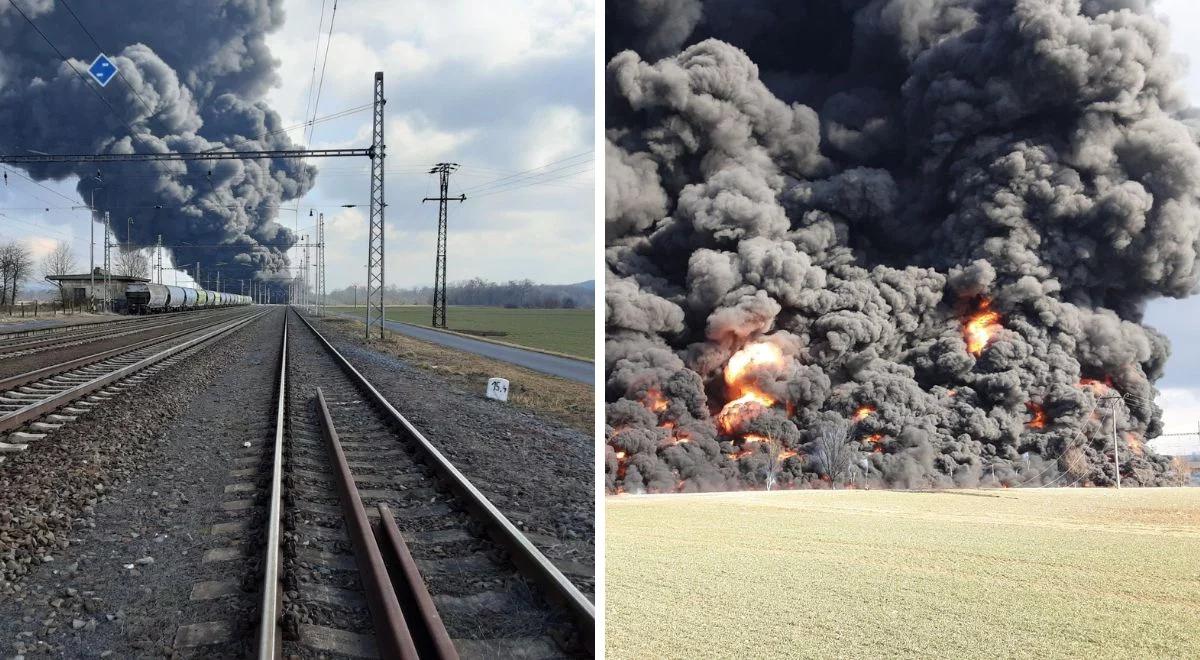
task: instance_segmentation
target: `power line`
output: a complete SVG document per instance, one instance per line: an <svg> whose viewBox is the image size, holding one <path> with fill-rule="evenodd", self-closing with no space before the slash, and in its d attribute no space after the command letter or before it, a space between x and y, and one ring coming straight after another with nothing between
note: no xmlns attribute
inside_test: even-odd
<svg viewBox="0 0 1200 660"><path fill-rule="evenodd" d="M71 15L79 26L97 48L102 54L104 50L92 34L86 27L65 0L59 0ZM118 67L117 72L118 76L126 86L138 99L146 109L149 114L147 119L154 116L155 112L124 76Z"/></svg>
<svg viewBox="0 0 1200 660"><path fill-rule="evenodd" d="M22 174L19 171L6 167L1 168L6 172L10 172L19 177L69 201L75 204L78 200L71 198L29 177ZM39 199L35 196L36 199Z"/></svg>
<svg viewBox="0 0 1200 660"><path fill-rule="evenodd" d="M328 32L325 53L322 65L321 75L318 83L316 97L314 102L312 111L314 118L319 108L320 101L331 43L333 26L336 16L337 0L334 0ZM313 129L311 126L306 143L310 143L312 139Z"/></svg>
<svg viewBox="0 0 1200 660"><path fill-rule="evenodd" d="M326 0L322 0L322 2L318 25L316 39L315 37L313 63L310 75L310 83L307 91L305 113L305 118L309 114L316 78L316 67L319 54L320 38L322 30L324 14L324 9L326 4Z"/></svg>
<svg viewBox="0 0 1200 660"><path fill-rule="evenodd" d="M536 175L530 174L544 169L550 166L574 160L582 156L587 156L593 153L593 149L577 154L553 161L531 169L521 171L467 188L459 191L462 193L470 193L510 179L519 178L525 178L529 176L536 176L550 172L542 172Z"/></svg>
<svg viewBox="0 0 1200 660"><path fill-rule="evenodd" d="M105 105L113 115L129 129L131 139L138 138L145 139L135 131L130 123L121 116L107 99L94 87L90 84L88 80L50 39L37 26L13 0L8 0L10 4L59 56L81 80L87 88L93 92Z"/></svg>
<svg viewBox="0 0 1200 660"><path fill-rule="evenodd" d="M319 118L316 118L286 127L267 132L251 138L246 138L234 143L230 145L218 145L208 151L214 151L225 147L234 148L249 142L258 141L262 139L276 134L283 133L300 128L307 128L317 123L321 123L353 114L364 111L371 108L371 104L366 104L352 108Z"/></svg>
<svg viewBox="0 0 1200 660"><path fill-rule="evenodd" d="M489 190L481 194L474 195L472 199L478 199L492 195L509 192L533 186L550 184L552 182L581 174L587 173L591 168L571 172L549 179L528 181L521 184Z"/></svg>

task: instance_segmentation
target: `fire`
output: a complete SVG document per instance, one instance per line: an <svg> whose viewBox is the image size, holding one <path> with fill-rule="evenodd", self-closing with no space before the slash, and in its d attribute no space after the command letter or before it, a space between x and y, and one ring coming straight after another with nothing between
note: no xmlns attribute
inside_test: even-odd
<svg viewBox="0 0 1200 660"><path fill-rule="evenodd" d="M644 402L653 412L662 412L668 409L669 402L658 389L649 389L646 394L646 399Z"/></svg>
<svg viewBox="0 0 1200 660"><path fill-rule="evenodd" d="M1030 420L1027 424L1028 427L1034 429L1041 429L1045 428L1047 420L1044 408L1039 404L1032 402L1026 402L1026 407L1032 416Z"/></svg>
<svg viewBox="0 0 1200 660"><path fill-rule="evenodd" d="M626 452L624 451L618 451L615 453L617 460L622 460L626 458Z"/></svg>
<svg viewBox="0 0 1200 660"><path fill-rule="evenodd" d="M1111 376L1106 375L1103 381L1089 378L1082 378L1079 382L1080 387L1091 389L1094 395L1099 395L1106 394L1112 389L1113 385Z"/></svg>
<svg viewBox="0 0 1200 660"><path fill-rule="evenodd" d="M745 416L749 416L749 412L754 410L753 406L743 410L749 404L756 404L765 408L769 407L775 402L772 398L755 391L749 391L737 399L731 401L724 406L718 415L718 422L724 432L732 433Z"/></svg>
<svg viewBox="0 0 1200 660"><path fill-rule="evenodd" d="M880 433L877 433L866 436L865 440L870 443L875 444L881 443L884 436Z"/></svg>
<svg viewBox="0 0 1200 660"><path fill-rule="evenodd" d="M761 445L765 445L775 442L770 437L752 433L748 433L743 436L745 444L739 449L733 453L727 455L730 459L739 460L747 456L756 453L748 448L749 443L757 443ZM782 448L777 459L782 462L788 458L795 457L799 455L796 451L780 447Z"/></svg>
<svg viewBox="0 0 1200 660"><path fill-rule="evenodd" d="M871 405L863 405L856 410L853 416L853 422L860 422L872 414L876 409L876 407Z"/></svg>
<svg viewBox="0 0 1200 660"><path fill-rule="evenodd" d="M725 433L732 433L741 421L755 410L754 407L742 408L751 403L767 408L774 404L775 400L757 388L753 382L746 382L748 374L757 366L783 366L785 359L781 350L777 345L765 342L747 345L731 357L724 370L724 379L731 393L735 398L724 405L718 416L718 422Z"/></svg>
<svg viewBox="0 0 1200 660"><path fill-rule="evenodd" d="M1131 452L1140 456L1144 455L1144 442L1138 434L1134 432L1127 432L1126 437L1127 443Z"/></svg>
<svg viewBox="0 0 1200 660"><path fill-rule="evenodd" d="M741 381L751 367L765 365L782 366L784 362L784 357L780 348L772 343L757 343L748 345L740 350L731 357L724 371L725 382L730 388L739 389Z"/></svg>
<svg viewBox="0 0 1200 660"><path fill-rule="evenodd" d="M999 322L1001 317L999 313L990 309L990 300L984 298L979 306L978 310L966 323L963 331L969 352L978 357L994 336L1002 327Z"/></svg>

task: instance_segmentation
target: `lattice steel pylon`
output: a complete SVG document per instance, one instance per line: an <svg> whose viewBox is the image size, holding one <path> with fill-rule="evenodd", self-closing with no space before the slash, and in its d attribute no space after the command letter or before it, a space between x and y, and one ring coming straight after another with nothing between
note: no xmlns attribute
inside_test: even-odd
<svg viewBox="0 0 1200 660"><path fill-rule="evenodd" d="M324 316L325 310L326 280L325 263L325 246L324 217L322 212L318 217L317 266L317 316Z"/></svg>
<svg viewBox="0 0 1200 660"><path fill-rule="evenodd" d="M433 311L432 323L433 327L446 328L446 271L447 251L446 247L447 239L447 202L453 200L463 202L466 194L453 198L448 197L448 183L450 173L460 166L456 163L447 163L443 162L435 165L429 172L440 175L440 189L439 196L435 198L427 197L421 201L439 201L437 250L435 268Z"/></svg>
<svg viewBox="0 0 1200 660"><path fill-rule="evenodd" d="M103 311L111 311L110 295L111 287L110 235L110 219L109 212L105 211L105 218L104 241L104 286Z"/></svg>
<svg viewBox="0 0 1200 660"><path fill-rule="evenodd" d="M162 235L158 233L155 255L156 283L160 285L162 284Z"/></svg>
<svg viewBox="0 0 1200 660"><path fill-rule="evenodd" d="M373 124L372 143L370 150L371 164L371 175L367 286L366 325L366 338L371 339L373 325L378 327L378 336L382 341L384 334L384 288L385 284L384 269L384 164L385 156L384 133L384 107L386 103L384 96L383 75L381 71L375 73L374 84Z"/></svg>

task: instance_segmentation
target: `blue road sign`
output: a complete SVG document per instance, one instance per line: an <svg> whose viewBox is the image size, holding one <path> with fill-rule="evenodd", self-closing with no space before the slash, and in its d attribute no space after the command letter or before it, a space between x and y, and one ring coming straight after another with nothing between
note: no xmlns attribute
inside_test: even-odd
<svg viewBox="0 0 1200 660"><path fill-rule="evenodd" d="M88 69L88 73L103 87L106 86L117 73L117 67L103 54L99 54Z"/></svg>

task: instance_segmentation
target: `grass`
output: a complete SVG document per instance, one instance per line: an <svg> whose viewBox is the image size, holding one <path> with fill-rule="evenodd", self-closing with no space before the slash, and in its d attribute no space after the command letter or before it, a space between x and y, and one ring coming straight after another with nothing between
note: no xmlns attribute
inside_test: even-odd
<svg viewBox="0 0 1200 660"><path fill-rule="evenodd" d="M609 497L606 508L606 658L691 657L718 658L801 657L1200 657L1200 489L1086 489L918 492L874 491L805 491Z"/></svg>
<svg viewBox="0 0 1200 660"><path fill-rule="evenodd" d="M504 336L488 337L500 341L590 359L594 359L594 309L511 309L499 307L449 306L447 310L447 329L469 333L473 331L504 332ZM423 304L387 307L386 319L429 327L432 320L432 308ZM364 314L364 307L329 307L334 312Z"/></svg>
<svg viewBox="0 0 1200 660"><path fill-rule="evenodd" d="M502 377L510 380L509 403L589 434L594 433L594 389L592 385L555 377L513 365L404 336L393 332L387 334L384 342L374 341L368 344L363 337L364 324L360 321L334 317L318 321L318 328L339 333L344 339L394 356L414 366L439 374L453 385L482 396L488 377Z"/></svg>

